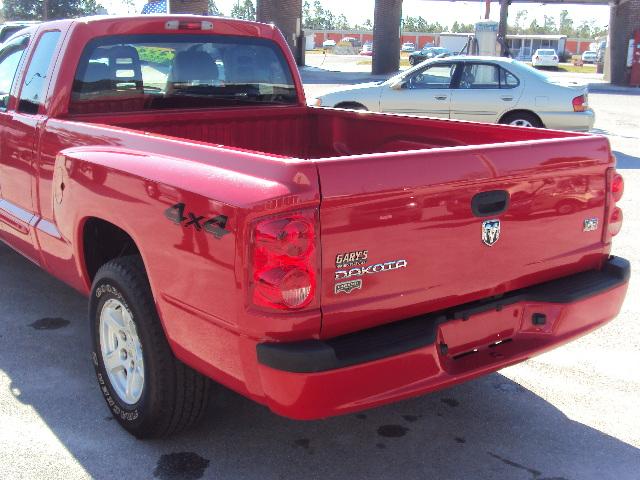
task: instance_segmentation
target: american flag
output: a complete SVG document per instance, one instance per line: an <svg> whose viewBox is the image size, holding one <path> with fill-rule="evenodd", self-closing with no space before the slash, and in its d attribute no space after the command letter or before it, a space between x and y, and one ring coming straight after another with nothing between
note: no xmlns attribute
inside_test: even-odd
<svg viewBox="0 0 640 480"><path fill-rule="evenodd" d="M144 5L141 14L167 13L167 0L157 0L155 1L151 1Z"/></svg>

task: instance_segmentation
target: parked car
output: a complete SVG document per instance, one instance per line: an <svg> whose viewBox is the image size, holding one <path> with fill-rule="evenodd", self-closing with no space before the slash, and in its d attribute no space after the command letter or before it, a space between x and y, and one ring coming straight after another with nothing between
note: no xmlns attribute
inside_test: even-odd
<svg viewBox="0 0 640 480"><path fill-rule="evenodd" d="M414 52L415 50L415 44L412 42L406 42L402 44L401 49L402 52Z"/></svg>
<svg viewBox="0 0 640 480"><path fill-rule="evenodd" d="M588 50L582 53L582 62L585 63L596 63L597 59L597 51Z"/></svg>
<svg viewBox="0 0 640 480"><path fill-rule="evenodd" d="M13 22L6 22L0 25L0 44L2 43L14 33L21 30L25 28L39 23L40 22L34 21L15 21Z"/></svg>
<svg viewBox="0 0 640 480"><path fill-rule="evenodd" d="M508 58L492 57L456 57L429 60L383 82L353 85L319 97L318 102L324 106L346 107L372 111L389 112L524 126L581 131L587 131L593 127L595 113L588 107L586 87L565 86L556 83L541 72L523 63Z"/></svg>
<svg viewBox="0 0 640 480"><path fill-rule="evenodd" d="M422 62L422 61L440 56L446 55L450 55L451 53L448 49L441 47L425 46L422 50L414 52L409 55L409 62L412 66Z"/></svg>
<svg viewBox="0 0 640 480"><path fill-rule="evenodd" d="M532 67L553 67L557 68L559 64L559 58L556 51L553 49L537 49L534 53L532 57Z"/></svg>
<svg viewBox="0 0 640 480"><path fill-rule="evenodd" d="M331 39L327 39L322 43L323 48L331 48L336 46L336 41Z"/></svg>
<svg viewBox="0 0 640 480"><path fill-rule="evenodd" d="M362 44L360 40L353 37L344 37L338 43L341 45L351 46L355 48L358 48L362 46Z"/></svg>
<svg viewBox="0 0 640 480"><path fill-rule="evenodd" d="M623 183L606 137L551 131L306 106L299 70L284 37L271 25L227 19L204 16L146 15L135 17L90 17L45 23L12 37L0 47L0 240L89 298L90 356L99 392L117 422L138 438L165 436L200 422L214 391L212 380L293 419L318 419L354 412L438 390L516 364L592 331L616 316L624 300L630 272L629 262L610 255L612 239L621 228ZM447 99L451 74L462 90L474 84L471 73L491 90L498 83L494 104L519 94L516 68L507 64L492 77L483 66L497 66L481 59L476 63L436 62L394 80L392 94L409 99L419 86ZM583 200L559 214L555 205L578 196ZM46 387L48 371L32 372L34 384ZM69 382L83 382L83 368L68 370ZM53 290L46 292L55 315L60 302ZM102 412L94 421L95 429L104 428Z"/></svg>
<svg viewBox="0 0 640 480"><path fill-rule="evenodd" d="M370 40L364 43L364 44L361 51L358 53L361 55L368 56L372 56L373 52L373 44Z"/></svg>

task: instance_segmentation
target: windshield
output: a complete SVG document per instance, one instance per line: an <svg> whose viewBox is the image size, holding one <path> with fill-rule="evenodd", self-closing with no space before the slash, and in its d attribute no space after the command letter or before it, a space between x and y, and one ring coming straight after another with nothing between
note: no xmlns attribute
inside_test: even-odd
<svg viewBox="0 0 640 480"><path fill-rule="evenodd" d="M70 108L70 113L100 113L172 108L194 108L264 104L294 104L298 101L296 89L286 59L277 45L272 41L262 38L191 34L147 35L102 37L91 42L86 46L76 72Z"/></svg>

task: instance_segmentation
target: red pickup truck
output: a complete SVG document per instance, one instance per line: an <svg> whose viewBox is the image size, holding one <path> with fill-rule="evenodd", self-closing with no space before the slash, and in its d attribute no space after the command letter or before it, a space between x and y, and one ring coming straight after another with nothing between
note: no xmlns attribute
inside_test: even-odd
<svg viewBox="0 0 640 480"><path fill-rule="evenodd" d="M194 423L205 412L212 379L290 418L313 419L352 412L447 387L521 361L591 331L616 316L624 299L630 271L629 262L610 255L612 237L621 229L622 213L616 205L624 189L606 138L575 133L309 107L292 56L278 30L271 25L192 15L117 18L99 17L45 23L17 32L0 47L0 236L5 243L90 298L89 320L97 382L115 418L137 437L164 436Z"/></svg>

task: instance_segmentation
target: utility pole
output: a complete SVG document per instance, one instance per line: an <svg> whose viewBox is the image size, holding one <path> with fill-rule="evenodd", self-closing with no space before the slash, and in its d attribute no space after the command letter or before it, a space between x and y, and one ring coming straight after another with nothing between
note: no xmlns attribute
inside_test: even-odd
<svg viewBox="0 0 640 480"><path fill-rule="evenodd" d="M484 19L487 20L490 18L490 8L491 0L486 0L485 5L485 14Z"/></svg>
<svg viewBox="0 0 640 480"><path fill-rule="evenodd" d="M43 10L42 14L43 18L43 21L47 21L48 19L48 0L44 0L43 3Z"/></svg>

